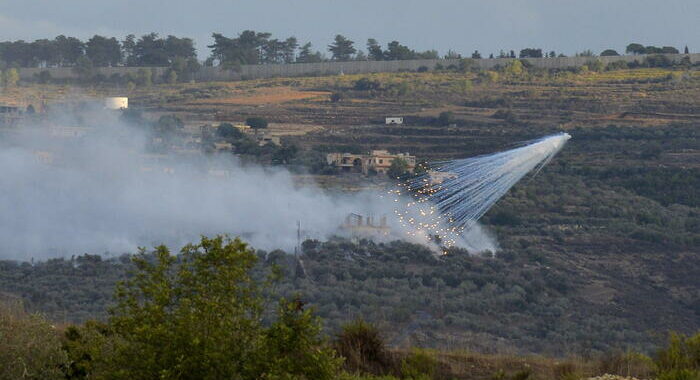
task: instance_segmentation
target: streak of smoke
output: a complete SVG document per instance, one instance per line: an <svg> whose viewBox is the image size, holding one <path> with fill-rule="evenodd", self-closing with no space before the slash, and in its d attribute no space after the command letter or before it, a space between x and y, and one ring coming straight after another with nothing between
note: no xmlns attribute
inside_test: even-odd
<svg viewBox="0 0 700 380"><path fill-rule="evenodd" d="M132 252L138 247L166 243L173 247L196 240L200 234L210 235L224 233L242 237L257 248L293 250L297 243L297 221L301 221L302 237L323 239L337 233L337 229L349 212L379 215L391 213L389 201L370 193L331 195L313 186L298 187L289 172L283 169L242 164L231 154L192 157L143 155L148 138L142 129L122 125L115 115L100 114L88 122L87 135L77 138L63 138L49 135L50 126L30 126L5 134L0 141L0 258L20 259L57 257L86 253L113 253ZM60 126L78 122L62 115Z"/></svg>
<svg viewBox="0 0 700 380"><path fill-rule="evenodd" d="M561 133L529 142L517 148L492 154L440 163L436 169L442 176L438 182L434 181L435 172L429 172L405 183L403 193L411 195L415 198L407 203L406 207L396 209L395 213L404 225L413 228L412 236L423 236L429 239L439 237L441 244L447 247L458 246L470 248L478 242L483 235L477 223L480 218L519 181L530 172L536 173L560 151L571 136L565 133ZM487 245L488 239L478 245L483 247Z"/></svg>

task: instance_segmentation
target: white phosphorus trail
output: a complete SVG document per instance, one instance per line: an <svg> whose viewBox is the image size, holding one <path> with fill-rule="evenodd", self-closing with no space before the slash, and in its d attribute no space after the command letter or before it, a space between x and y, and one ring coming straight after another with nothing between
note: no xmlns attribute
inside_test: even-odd
<svg viewBox="0 0 700 380"><path fill-rule="evenodd" d="M438 241L441 246L449 248L460 243L464 234L474 227L479 219L520 180L529 172L537 172L553 158L571 137L568 133L559 133L528 142L518 148L493 154L438 163L431 170L400 185L400 189L394 192L397 196L396 201L401 203L401 194L411 196L411 201L394 210L400 222L410 228L408 234Z"/></svg>

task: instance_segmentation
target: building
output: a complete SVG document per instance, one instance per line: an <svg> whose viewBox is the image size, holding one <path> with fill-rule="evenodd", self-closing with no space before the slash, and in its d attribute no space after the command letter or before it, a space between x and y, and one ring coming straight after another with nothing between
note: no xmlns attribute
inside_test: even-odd
<svg viewBox="0 0 700 380"><path fill-rule="evenodd" d="M416 164L416 158L408 153L402 153L392 154L385 150L373 150L367 159L367 172L372 169L378 173L386 174L395 159L401 159L406 162L408 171L412 173L414 171Z"/></svg>
<svg viewBox="0 0 700 380"><path fill-rule="evenodd" d="M49 126L49 132L52 137L69 138L79 138L84 136L88 133L90 129L85 127L79 127L57 126Z"/></svg>
<svg viewBox="0 0 700 380"><path fill-rule="evenodd" d="M108 97L104 99L104 107L105 109L114 110L119 110L128 109L128 97Z"/></svg>
<svg viewBox="0 0 700 380"><path fill-rule="evenodd" d="M250 136L251 134L259 146L265 146L271 144L278 146L281 146L281 140L279 136L273 136L269 131L258 129L252 129L252 132L247 132Z"/></svg>
<svg viewBox="0 0 700 380"><path fill-rule="evenodd" d="M403 117L386 117L385 120L385 124L388 125L399 125L403 124Z"/></svg>
<svg viewBox="0 0 700 380"><path fill-rule="evenodd" d="M214 142L214 149L216 152L227 151L232 151L233 149L233 145L229 142Z"/></svg>
<svg viewBox="0 0 700 380"><path fill-rule="evenodd" d="M5 126L10 127L16 125L20 118L22 114L20 107L16 106L4 105L0 105L0 127Z"/></svg>
<svg viewBox="0 0 700 380"><path fill-rule="evenodd" d="M341 230L354 237L368 237L387 236L390 234L391 230L387 223L387 219L385 215L380 218L379 224L375 224L375 222L371 216L363 217L362 215L351 213L346 218L344 223L340 227Z"/></svg>
<svg viewBox="0 0 700 380"><path fill-rule="evenodd" d="M34 151L33 153L35 158L39 163L47 165L53 164L54 160L54 157L52 152L46 151Z"/></svg>
<svg viewBox="0 0 700 380"><path fill-rule="evenodd" d="M327 164L333 166L337 167L344 172L351 172L362 173L366 175L372 172L386 174L395 159L403 159L407 164L407 168L409 172L413 172L416 165L416 158L408 153L401 153L393 154L385 150L374 150L368 154L334 153L327 154Z"/></svg>
<svg viewBox="0 0 700 380"><path fill-rule="evenodd" d="M365 156L360 154L342 153L329 153L326 158L327 160L327 164L338 168L343 172L355 172L357 173L364 172L364 162Z"/></svg>

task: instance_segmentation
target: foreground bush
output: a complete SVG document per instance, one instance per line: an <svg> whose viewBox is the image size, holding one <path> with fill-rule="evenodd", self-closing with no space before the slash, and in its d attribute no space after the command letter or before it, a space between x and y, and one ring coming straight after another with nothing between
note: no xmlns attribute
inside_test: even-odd
<svg viewBox="0 0 700 380"><path fill-rule="evenodd" d="M657 377L660 380L700 380L700 332L690 337L679 334L673 333L670 336L668 346L658 352L656 360L656 364L658 372Z"/></svg>
<svg viewBox="0 0 700 380"><path fill-rule="evenodd" d="M172 255L164 245L151 254L142 253L133 260L137 269L131 278L119 286L116 295L117 304L107 325L89 324L79 329L66 331L67 347L72 360L71 373L76 379L82 377L120 379L234 379L287 378L332 379L339 370L340 361L321 339L319 321L298 301L282 301L270 327L262 324L264 309L262 292L268 283L259 284L250 276L258 257L243 242L219 237L212 239L203 237L199 244L185 246L179 256Z"/></svg>
<svg viewBox="0 0 700 380"><path fill-rule="evenodd" d="M346 370L352 373L365 373L378 375L392 372L393 368L393 364L392 359L386 349L384 341L379 331L375 326L358 319L343 326L341 331L337 336L334 342L334 347L341 356L345 358L344 366Z"/></svg>
<svg viewBox="0 0 700 380"><path fill-rule="evenodd" d="M13 307L6 305L0 305L0 379L58 379L63 378L62 368L67 364L66 353L62 350L59 335L51 325L39 315L25 313L19 305Z"/></svg>

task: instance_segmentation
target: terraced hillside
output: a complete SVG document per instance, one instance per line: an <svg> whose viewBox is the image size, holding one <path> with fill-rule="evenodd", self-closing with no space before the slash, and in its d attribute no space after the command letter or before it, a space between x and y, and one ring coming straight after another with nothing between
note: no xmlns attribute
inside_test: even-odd
<svg viewBox="0 0 700 380"><path fill-rule="evenodd" d="M130 94L132 106L151 114L174 113L190 124L241 121L252 115L271 120L270 128L283 136L283 144L300 146L300 155L315 153L317 158L330 151L366 151L374 148L408 152L425 161L471 156L508 148L513 144L563 130L574 136L567 146L537 177L519 183L482 221L502 246L495 258L471 257L461 250L436 260L424 249L402 243L384 245L338 240L305 243L302 268L279 252L260 254L268 262L280 261L287 269L283 292L301 292L326 320L331 332L343 322L360 316L381 324L393 339L406 335L409 342L429 346L559 353L633 347L650 351L668 329L693 332L700 329L700 75L695 69L647 69L561 73L527 72L517 75L506 72L440 72L355 75L162 86L137 89ZM63 261L37 265L4 263L0 290L23 296L35 308L59 319L69 311L68 321L103 315L113 281L124 274L118 261L100 262L91 256L80 267ZM361 188L367 184L357 177L303 176L304 183L316 178L326 187ZM60 87L15 89L50 98ZM404 126L387 126L382 123L385 116L405 116ZM92 94L117 93L117 89L97 88L84 90ZM99 275L79 274L91 266Z"/></svg>

